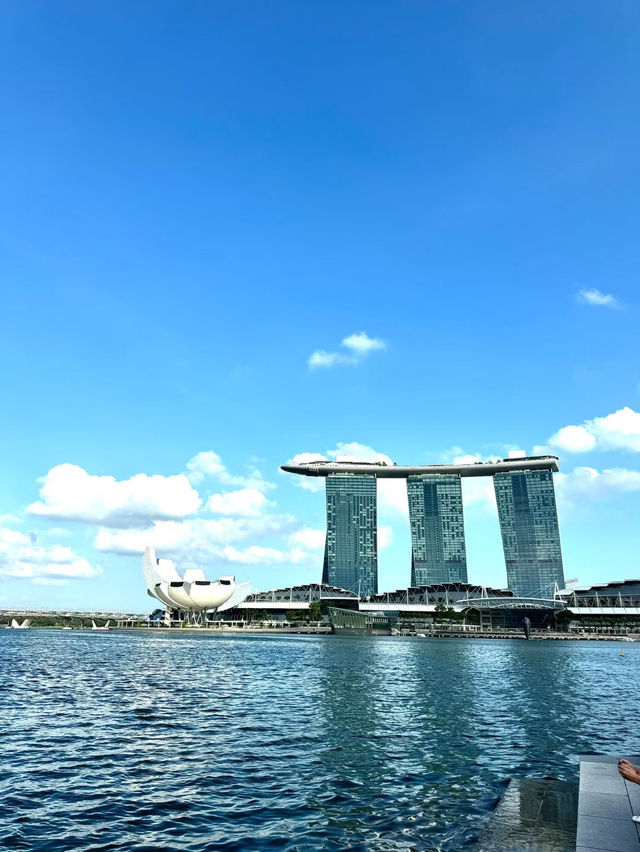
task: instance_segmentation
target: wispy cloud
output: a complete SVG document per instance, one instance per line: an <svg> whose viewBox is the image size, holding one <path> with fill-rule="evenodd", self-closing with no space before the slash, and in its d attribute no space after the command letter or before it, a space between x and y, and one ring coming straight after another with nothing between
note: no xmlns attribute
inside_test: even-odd
<svg viewBox="0 0 640 852"><path fill-rule="evenodd" d="M621 309L622 305L616 297L612 294L603 293L598 288L581 288L576 296L579 303L598 307L606 307L614 309Z"/></svg>
<svg viewBox="0 0 640 852"><path fill-rule="evenodd" d="M328 368L339 365L356 365L360 363L374 351L386 349L387 345L383 339L369 337L365 332L361 331L345 337L340 344L345 351L336 351L330 352L322 349L314 351L308 359L307 363L310 368Z"/></svg>

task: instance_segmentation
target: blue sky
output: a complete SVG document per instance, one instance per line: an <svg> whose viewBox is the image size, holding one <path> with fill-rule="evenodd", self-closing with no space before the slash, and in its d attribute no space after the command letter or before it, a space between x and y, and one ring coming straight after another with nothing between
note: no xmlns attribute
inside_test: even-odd
<svg viewBox="0 0 640 852"><path fill-rule="evenodd" d="M0 237L2 288L0 350L4 365L0 438L0 603L148 608L139 565L144 542L155 544L160 555L265 588L320 579L324 497L277 467L299 453L367 457L383 454L400 463L432 463L471 455L481 458L543 447L561 456L557 486L566 576L586 582L640 576L640 369L638 365L639 148L640 10L635 2L424 2L55 3L20 1L4 5ZM506 578L490 482L464 489L470 579L503 586ZM381 590L404 587L409 581L409 533L403 494L388 488L379 500Z"/></svg>

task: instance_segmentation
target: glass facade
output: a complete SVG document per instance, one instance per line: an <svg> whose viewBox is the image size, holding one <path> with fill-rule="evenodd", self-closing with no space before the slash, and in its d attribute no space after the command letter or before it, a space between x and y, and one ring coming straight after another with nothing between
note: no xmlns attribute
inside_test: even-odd
<svg viewBox="0 0 640 852"><path fill-rule="evenodd" d="M450 582L467 582L467 569L461 485L460 476L456 474L413 475L407 478L407 485L412 546L411 586L417 586Z"/></svg>
<svg viewBox="0 0 640 852"><path fill-rule="evenodd" d="M333 474L326 478L327 533L323 571L323 582L328 584L359 593L362 597L378 593L377 548L377 481L374 476L341 474Z"/></svg>
<svg viewBox="0 0 640 852"><path fill-rule="evenodd" d="M564 576L553 479L551 470L526 470L498 473L493 476L506 566L508 587L518 596L552 596L555 582L564 589Z"/></svg>

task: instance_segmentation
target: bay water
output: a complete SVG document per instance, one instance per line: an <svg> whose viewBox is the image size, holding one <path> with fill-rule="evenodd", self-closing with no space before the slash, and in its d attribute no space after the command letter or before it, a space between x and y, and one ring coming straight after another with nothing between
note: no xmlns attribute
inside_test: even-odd
<svg viewBox="0 0 640 852"><path fill-rule="evenodd" d="M181 850L464 850L476 842L509 779L525 777L576 780L579 753L640 753L640 644L615 642L427 639L422 637L216 636L173 633L32 630L0 632L0 847L24 850Z"/></svg>

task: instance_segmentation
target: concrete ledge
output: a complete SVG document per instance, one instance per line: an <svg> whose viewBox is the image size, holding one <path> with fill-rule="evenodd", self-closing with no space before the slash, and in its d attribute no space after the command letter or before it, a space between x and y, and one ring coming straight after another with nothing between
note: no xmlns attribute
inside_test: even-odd
<svg viewBox="0 0 640 852"><path fill-rule="evenodd" d="M521 778L510 782L482 837L474 848L474 852L561 852L574 852L576 827L577 787L574 783L549 779Z"/></svg>

